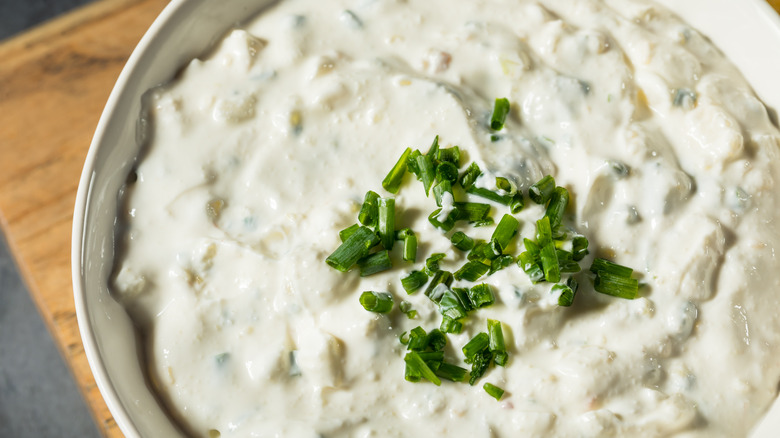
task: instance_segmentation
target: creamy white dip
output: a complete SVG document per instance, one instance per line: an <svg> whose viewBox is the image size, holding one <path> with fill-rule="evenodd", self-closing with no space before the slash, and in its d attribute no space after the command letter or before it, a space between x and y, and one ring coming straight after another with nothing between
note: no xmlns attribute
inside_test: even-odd
<svg viewBox="0 0 780 438"><path fill-rule="evenodd" d="M295 0L282 2L224 39L207 58L193 60L174 81L148 93L148 145L123 196L121 253L112 286L143 334L149 379L186 432L198 436L316 437L699 436L745 436L775 396L780 378L778 301L780 282L778 208L778 131L740 73L701 34L651 2L623 0L462 0ZM568 220L590 239L592 256L603 256L634 268L643 286L635 301L595 293L585 273L577 275L582 286L571 308L558 307L547 283L534 284L514 265L485 278L497 295L496 305L471 313L462 334L448 336L447 360L463 365L460 348L493 318L502 321L509 353L508 366L491 368L478 384L405 382L401 333L419 325L428 330L439 326L440 313L420 291L408 297L398 280L413 268L393 250L394 269L364 278L332 269L323 261L339 244L338 231L354 223L366 190L382 192L380 182L407 146L425 151L436 134L444 146L456 145L491 175L514 177L521 191L548 173L572 193ZM441 267L455 272L466 259L426 218L437 207L409 175L396 198L398 227L412 227L420 243L418 262L436 251L448 254ZM411 320L396 309L387 316L366 312L357 300L363 290L385 291L410 302L419 315ZM491 142L487 122L496 97L508 97L513 108L499 141ZM543 210L529 201L520 214L521 237L531 237ZM482 390L485 381L507 390L499 403ZM467 228L473 238L489 238L493 227Z"/></svg>

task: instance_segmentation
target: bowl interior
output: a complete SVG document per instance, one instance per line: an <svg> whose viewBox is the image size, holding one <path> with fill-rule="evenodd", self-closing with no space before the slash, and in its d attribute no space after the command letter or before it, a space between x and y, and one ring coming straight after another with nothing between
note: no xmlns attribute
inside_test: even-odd
<svg viewBox="0 0 780 438"><path fill-rule="evenodd" d="M225 32L271 4L275 0L174 0L158 18L135 50L114 88L100 121L84 167L75 209L73 236L73 278L78 318L86 353L99 387L121 430L128 436L174 436L182 434L159 405L144 377L138 357L138 347L132 324L123 307L112 298L107 287L115 253L114 231L118 193L136 159L140 146L136 135L143 93L150 88L170 80L183 65L204 52ZM705 34L732 59L751 83L760 97L771 107L780 108L780 59L768 54L767 47L780 48L780 18L761 0L742 1L726 0L659 0ZM772 431L780 428L780 404L776 404L763 424L754 432L753 437L772 436Z"/></svg>

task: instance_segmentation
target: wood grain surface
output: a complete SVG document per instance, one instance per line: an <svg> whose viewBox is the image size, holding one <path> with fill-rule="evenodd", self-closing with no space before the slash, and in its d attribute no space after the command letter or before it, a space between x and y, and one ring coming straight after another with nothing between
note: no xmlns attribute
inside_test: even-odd
<svg viewBox="0 0 780 438"><path fill-rule="evenodd" d="M108 437L122 437L97 388L86 359L77 326L70 275L70 242L73 206L80 174L89 144L104 104L123 65L142 35L167 2L163 0L102 0L0 44L0 116L0 221L25 282L42 316L72 371L102 433ZM767 0L779 12L780 0Z"/></svg>

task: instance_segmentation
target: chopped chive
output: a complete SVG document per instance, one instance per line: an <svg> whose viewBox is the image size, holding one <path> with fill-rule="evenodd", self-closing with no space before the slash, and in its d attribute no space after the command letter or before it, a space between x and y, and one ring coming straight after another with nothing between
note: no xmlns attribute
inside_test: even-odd
<svg viewBox="0 0 780 438"><path fill-rule="evenodd" d="M439 261L445 258L447 254L441 253L434 253L425 260L425 267L423 271L430 276L434 276L435 272L440 271Z"/></svg>
<svg viewBox="0 0 780 438"><path fill-rule="evenodd" d="M436 135L427 153L426 152L426 156L430 157L432 161L435 160L438 154L439 148L439 137L440 136Z"/></svg>
<svg viewBox="0 0 780 438"><path fill-rule="evenodd" d="M591 272L598 274L601 272L606 272L610 274L615 276L628 278L633 274L633 269L601 258L594 259L590 269Z"/></svg>
<svg viewBox="0 0 780 438"><path fill-rule="evenodd" d="M455 382L463 382L466 376L467 370L463 368L456 365L451 364L444 362L442 362L438 369L434 373L442 379L446 379Z"/></svg>
<svg viewBox="0 0 780 438"><path fill-rule="evenodd" d="M508 355L505 351L503 352L498 352L494 353L494 362L499 366L505 366L508 361Z"/></svg>
<svg viewBox="0 0 780 438"><path fill-rule="evenodd" d="M478 165L474 161L470 165L462 175L460 179L461 186L466 190L467 190L473 186L477 179L482 173Z"/></svg>
<svg viewBox="0 0 780 438"><path fill-rule="evenodd" d="M398 240L404 240L407 236L411 234L412 236L415 232L410 228L406 227L395 232L395 239Z"/></svg>
<svg viewBox="0 0 780 438"><path fill-rule="evenodd" d="M485 259L484 253L488 243L481 240L475 241L474 246L467 256L467 260L481 260Z"/></svg>
<svg viewBox="0 0 780 438"><path fill-rule="evenodd" d="M495 297L491 288L488 284L483 283L474 286L469 289L468 295L471 302L474 308L479 308L488 306L492 305L495 301Z"/></svg>
<svg viewBox="0 0 780 438"><path fill-rule="evenodd" d="M561 292L558 299L558 305L561 306L568 307L572 305L574 297L575 297L578 289L578 282L573 277L569 277L565 285L561 284L557 284L553 287L552 291L560 290Z"/></svg>
<svg viewBox="0 0 780 438"><path fill-rule="evenodd" d="M486 219L477 221L470 223L475 227L479 227L490 226L494 225L494 221L492 217L487 217Z"/></svg>
<svg viewBox="0 0 780 438"><path fill-rule="evenodd" d="M518 258L518 264L529 277L532 282L536 283L544 280L544 272L541 266L538 258L538 254L536 255L529 251L527 251L520 254Z"/></svg>
<svg viewBox="0 0 780 438"><path fill-rule="evenodd" d="M501 130L503 127L507 116L510 110L510 105L508 99L504 98L498 98L495 100L493 112L491 118L490 126L492 130Z"/></svg>
<svg viewBox="0 0 780 438"><path fill-rule="evenodd" d="M492 274L505 268L512 264L516 260L510 255L501 255L496 258L492 260L490 268L488 275L492 275Z"/></svg>
<svg viewBox="0 0 780 438"><path fill-rule="evenodd" d="M439 216L442 210L441 207L430 214L428 218L429 222L435 227L440 229L446 232L451 230L454 226L458 215L457 209L451 212L448 216L443 222L439 220Z"/></svg>
<svg viewBox="0 0 780 438"><path fill-rule="evenodd" d="M496 187L505 192L511 195L517 194L517 189L516 185L512 181L507 178L503 177L496 177Z"/></svg>
<svg viewBox="0 0 780 438"><path fill-rule="evenodd" d="M417 244L417 237L413 234L409 234L404 238L403 255L403 260L407 261L416 262Z"/></svg>
<svg viewBox="0 0 780 438"><path fill-rule="evenodd" d="M395 241L395 204L393 198L379 198L378 203L378 234L384 249L391 250Z"/></svg>
<svg viewBox="0 0 780 438"><path fill-rule="evenodd" d="M447 180L443 180L434 186L433 189L434 198L438 207L442 207L442 199L445 193L449 193L454 198L451 182Z"/></svg>
<svg viewBox="0 0 780 438"><path fill-rule="evenodd" d="M416 352L420 357L422 359L427 363L434 362L442 362L443 360L444 352L439 350L440 351L420 352Z"/></svg>
<svg viewBox="0 0 780 438"><path fill-rule="evenodd" d="M489 395L494 398L498 401L501 399L505 391L501 388L486 382L483 386L483 388L486 392Z"/></svg>
<svg viewBox="0 0 780 438"><path fill-rule="evenodd" d="M370 229L366 227L360 227L351 235L331 254L327 257L326 262L328 265L342 272L346 272L360 259L367 255L372 247L379 243L379 237Z"/></svg>
<svg viewBox="0 0 780 438"><path fill-rule="evenodd" d="M421 351L427 348L428 344L428 335L422 327L418 326L410 331L409 336L409 340L407 344L407 349L414 351Z"/></svg>
<svg viewBox="0 0 780 438"><path fill-rule="evenodd" d="M419 382L422 378L420 371L416 368L413 368L409 363L405 363L405 369L404 376L405 380L414 383Z"/></svg>
<svg viewBox="0 0 780 438"><path fill-rule="evenodd" d="M471 363L471 360L479 353L483 351L488 349L489 345L489 338L488 334L484 332L477 333L478 334L462 347L462 351L466 359L465 358L466 363Z"/></svg>
<svg viewBox="0 0 780 438"><path fill-rule="evenodd" d="M424 285L428 280L428 275L423 272L419 271L412 271L409 275L401 279L402 286L407 293L410 294L414 292Z"/></svg>
<svg viewBox="0 0 780 438"><path fill-rule="evenodd" d="M472 282L476 281L484 275L490 270L490 266L489 266L477 260L473 260L468 262L464 265L457 271L453 274L455 279L459 281L463 279Z"/></svg>
<svg viewBox="0 0 780 438"><path fill-rule="evenodd" d="M468 193L496 202L500 204L509 206L514 198L514 195L504 195L490 190L485 188L477 187L473 185L466 190L467 194Z"/></svg>
<svg viewBox="0 0 780 438"><path fill-rule="evenodd" d="M559 260L559 268L561 273L575 273L580 272L581 268L577 262L573 260Z"/></svg>
<svg viewBox="0 0 780 438"><path fill-rule="evenodd" d="M453 163L445 161L439 164L436 168L436 181L448 181L451 183L457 182L458 178L458 169Z"/></svg>
<svg viewBox="0 0 780 438"><path fill-rule="evenodd" d="M420 174L420 170L417 164L418 162L416 158L423 154L418 150L413 150L408 157L407 162L407 170L412 173L416 176L418 180L420 179L419 174Z"/></svg>
<svg viewBox="0 0 780 438"><path fill-rule="evenodd" d="M556 251L553 243L550 240L546 245L542 246L540 252L540 256L542 267L544 271L545 280L552 283L556 283L560 281L560 269Z"/></svg>
<svg viewBox="0 0 780 438"><path fill-rule="evenodd" d="M439 149L436 156L436 160L440 162L449 162L455 164L456 168L460 167L460 156L461 158L460 150L458 146L454 146L454 147L442 149Z"/></svg>
<svg viewBox="0 0 780 438"><path fill-rule="evenodd" d="M427 346L435 351L440 351L444 349L447 343L447 337L438 329L432 329L428 334L428 339Z"/></svg>
<svg viewBox="0 0 780 438"><path fill-rule="evenodd" d="M389 256L389 251L385 250L382 250L367 256L357 261L357 263L360 269L360 276L363 277L369 276L392 268L392 263Z"/></svg>
<svg viewBox="0 0 780 438"><path fill-rule="evenodd" d="M391 193L396 194L398 191L402 182L405 172L406 174L408 158L412 152L411 148L407 148L382 182L382 185L384 189Z"/></svg>
<svg viewBox="0 0 780 438"><path fill-rule="evenodd" d="M456 288L451 289L453 293L457 296L460 302L463 307L467 312L473 310L474 307L470 300L468 296L468 288Z"/></svg>
<svg viewBox="0 0 780 438"><path fill-rule="evenodd" d="M489 350L493 352L505 352L506 350L502 327L500 321L489 319L487 321L489 341Z"/></svg>
<svg viewBox="0 0 780 438"><path fill-rule="evenodd" d="M471 361L472 368L470 373L469 384L472 385L486 372L491 362L493 355L489 350L485 350L473 357Z"/></svg>
<svg viewBox="0 0 780 438"><path fill-rule="evenodd" d="M447 271L440 271L442 270L436 272L434 276L426 289L425 294L431 300L438 303L441 297L442 296L438 296L437 286L444 285L445 289L448 289L454 279L451 273Z"/></svg>
<svg viewBox="0 0 780 438"><path fill-rule="evenodd" d="M389 313L393 306L393 298L389 293L383 292L365 291L360 296L359 300L364 309L372 312L381 313Z"/></svg>
<svg viewBox="0 0 780 438"><path fill-rule="evenodd" d="M459 220L465 220L469 222L484 220L488 217L491 208L489 204L469 202L455 202L454 205L458 213L457 218Z"/></svg>
<svg viewBox="0 0 780 438"><path fill-rule="evenodd" d="M562 187L556 187L550 199L545 215L550 218L550 223L552 230L557 230L561 223L564 213L569 201L569 191Z"/></svg>
<svg viewBox="0 0 780 438"><path fill-rule="evenodd" d="M465 318L467 314L456 294L455 294L450 290L446 290L438 304L439 306L439 311L442 315L450 318L454 320Z"/></svg>
<svg viewBox="0 0 780 438"><path fill-rule="evenodd" d="M490 240L484 248L484 255L486 259L493 260L499 257L503 253L503 249L499 243L495 240Z"/></svg>
<svg viewBox="0 0 780 438"><path fill-rule="evenodd" d="M380 197L378 194L372 191L368 191L364 197L364 201L358 215L358 219L361 225L368 227L376 227L378 218L378 201Z"/></svg>
<svg viewBox="0 0 780 438"><path fill-rule="evenodd" d="M524 206L524 199L523 194L519 192L514 195L509 205L511 214L515 214L523 210Z"/></svg>
<svg viewBox="0 0 780 438"><path fill-rule="evenodd" d="M418 372L421 376L438 386L440 386L441 382L431 369L419 355L416 351L411 351L403 358L409 368L414 372Z"/></svg>
<svg viewBox="0 0 780 438"><path fill-rule="evenodd" d="M344 242L353 234L357 231L360 226L361 225L355 224L351 225L351 226L344 229L339 232L339 236L341 241Z"/></svg>
<svg viewBox="0 0 780 438"><path fill-rule="evenodd" d="M572 242L572 246L573 260L578 261L582 260L585 256L589 253L588 248L589 243L587 237L579 235L573 238Z"/></svg>
<svg viewBox="0 0 780 438"><path fill-rule="evenodd" d="M426 196L428 195L435 178L435 170L433 166L433 162L431 157L427 155L422 155L420 154L415 157L411 156L409 158L415 161L415 167L418 171L417 177L423 184Z"/></svg>
<svg viewBox="0 0 780 438"><path fill-rule="evenodd" d="M536 240L539 247L541 248L552 241L552 231L549 216L544 216L543 218L537 221L537 225Z"/></svg>
<svg viewBox="0 0 780 438"><path fill-rule="evenodd" d="M462 323L445 316L442 320L440 326L440 330L445 333L459 334L462 330Z"/></svg>
<svg viewBox="0 0 780 438"><path fill-rule="evenodd" d="M450 239L453 245L458 249L462 251L467 251L471 250L474 246L474 240L461 231L457 231L452 235Z"/></svg>
<svg viewBox="0 0 780 438"><path fill-rule="evenodd" d="M500 246L502 251L506 249L511 241L518 232L519 222L515 217L509 214L505 214L501 219L495 229L491 237L491 241L497 242Z"/></svg>
<svg viewBox="0 0 780 438"><path fill-rule="evenodd" d="M399 337L399 342L403 345L408 345L410 340L410 337L408 332L404 331Z"/></svg>
<svg viewBox="0 0 780 438"><path fill-rule="evenodd" d="M537 256L540 251L540 248L538 244L530 239L524 238L523 241L525 249L529 252Z"/></svg>
<svg viewBox="0 0 780 438"><path fill-rule="evenodd" d="M417 311L412 309L412 305L410 302L406 301L401 301L401 303L399 303L399 307L400 311L406 315L409 319L413 319L417 316Z"/></svg>
<svg viewBox="0 0 780 438"><path fill-rule="evenodd" d="M551 175L547 175L529 188L529 196L536 204L545 204L550 198L555 188L555 180Z"/></svg>
<svg viewBox="0 0 780 438"><path fill-rule="evenodd" d="M597 273L593 288L598 292L621 298L630 299L636 298L638 291L638 281L632 278L619 276L607 271L602 270Z"/></svg>

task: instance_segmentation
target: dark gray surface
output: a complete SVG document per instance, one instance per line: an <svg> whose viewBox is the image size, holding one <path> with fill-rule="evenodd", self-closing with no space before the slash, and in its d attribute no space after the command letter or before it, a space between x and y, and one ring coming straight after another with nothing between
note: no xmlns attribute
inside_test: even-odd
<svg viewBox="0 0 780 438"><path fill-rule="evenodd" d="M99 433L71 374L63 360L20 278L3 236L0 233L0 438L33 437L37 438L60 437L100 437ZM4 39L90 0L0 0L0 39Z"/></svg>

